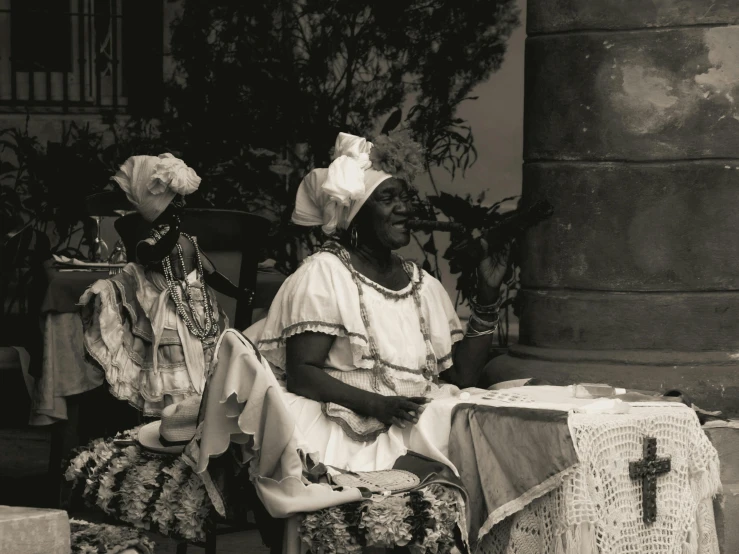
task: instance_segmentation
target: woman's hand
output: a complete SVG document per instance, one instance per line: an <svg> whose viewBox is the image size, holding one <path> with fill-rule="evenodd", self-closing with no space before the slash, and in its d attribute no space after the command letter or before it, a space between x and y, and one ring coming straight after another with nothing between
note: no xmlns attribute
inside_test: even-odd
<svg viewBox="0 0 739 554"><path fill-rule="evenodd" d="M491 303L496 301L499 294L499 290L508 268L508 262L510 254L510 244L507 244L505 248L502 252L490 253L487 242L484 238L480 238L480 243L482 254L481 260L478 266L478 300L484 303Z"/></svg>
<svg viewBox="0 0 739 554"><path fill-rule="evenodd" d="M388 425L397 425L402 428L406 428L406 422L417 423L419 417L424 410L425 406L429 399L421 397L386 396L377 395L373 404L370 409L372 416L384 423Z"/></svg>

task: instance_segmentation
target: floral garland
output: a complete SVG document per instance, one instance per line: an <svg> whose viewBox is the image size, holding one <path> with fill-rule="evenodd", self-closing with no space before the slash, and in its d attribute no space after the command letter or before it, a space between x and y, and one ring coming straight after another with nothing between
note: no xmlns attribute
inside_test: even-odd
<svg viewBox="0 0 739 554"><path fill-rule="evenodd" d="M132 548L142 554L153 554L155 550L155 544L139 530L126 527L104 524L91 523L83 520L70 519L71 537L71 554L117 554Z"/></svg>
<svg viewBox="0 0 739 554"><path fill-rule="evenodd" d="M343 505L306 514L300 526L301 540L314 552L325 554L357 554L367 547L380 547L389 548L406 546L414 553L447 554L457 547L455 528L464 528L464 501L455 489L435 484L425 488L400 495L374 497L362 502Z"/></svg>
<svg viewBox="0 0 739 554"><path fill-rule="evenodd" d="M94 441L72 459L65 475L66 480L74 482L73 490L77 490L84 482L82 497L89 506L97 508L117 520L142 529L150 530L175 539L201 542L205 540L206 520L213 509L202 482L181 456L160 455L143 450L136 444L125 445L135 430L114 439L99 439Z"/></svg>
<svg viewBox="0 0 739 554"><path fill-rule="evenodd" d="M184 460L182 456L158 455L142 449L129 439L136 434L132 431L127 435L105 440L95 440L72 459L65 474L66 480L74 482L73 490L79 490L84 483L82 497L88 505L101 510L118 521L180 540L204 542L207 520L214 511L201 479ZM433 484L427 487L398 495L377 495L363 501L333 507L305 514L300 529L301 540L309 546L312 552L330 554L358 554L365 546L385 547L408 546L413 553L447 554L459 544L454 530L465 531L465 505L460 493L454 488Z"/></svg>
<svg viewBox="0 0 739 554"><path fill-rule="evenodd" d="M410 135L406 132L400 131L394 131L389 134L376 137L369 155L373 168L390 174L411 184L416 175L424 171L424 154L421 145L411 139Z"/></svg>

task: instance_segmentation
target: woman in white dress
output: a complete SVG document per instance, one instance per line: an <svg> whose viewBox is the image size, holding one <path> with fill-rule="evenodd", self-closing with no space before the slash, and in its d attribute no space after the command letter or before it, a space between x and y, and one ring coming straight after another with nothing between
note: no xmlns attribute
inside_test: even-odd
<svg viewBox="0 0 739 554"><path fill-rule="evenodd" d="M465 331L442 284L424 270L392 252L410 243L410 232L406 224L411 214L409 185L421 165L419 146L399 136L381 136L374 145L357 136L339 134L331 167L313 170L299 186L293 222L308 226L319 226L334 239L309 258L287 279L274 300L266 318L245 332L269 363L286 392L285 397L296 422L298 438L307 452L317 453L324 464L353 471L390 469L397 458L405 454L413 441L413 429L428 400L460 392L458 388L475 386L487 361L492 337L498 322L499 290L508 261L484 255L478 269L478 286L470 322Z"/></svg>

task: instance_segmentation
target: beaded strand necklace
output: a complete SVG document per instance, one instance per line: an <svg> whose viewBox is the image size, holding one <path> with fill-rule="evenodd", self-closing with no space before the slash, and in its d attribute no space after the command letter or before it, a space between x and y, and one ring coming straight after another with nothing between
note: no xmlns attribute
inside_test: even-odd
<svg viewBox="0 0 739 554"><path fill-rule="evenodd" d="M396 390L395 385L389 377L381 359L380 353L371 329L369 315L365 305L361 276L352 266L349 252L338 243L332 241L327 243L319 250L331 253L339 258L349 270L358 291L361 317L367 333L370 356L374 362L373 369L373 386L378 392L380 380L393 390ZM426 379L435 382L439 379L436 374L437 364L437 359L433 349L430 330L423 314L420 293L420 281L414 281L413 263L403 260L403 266L411 281L411 291L417 311L421 330L426 349L426 356L423 374ZM373 283L373 288L388 296L385 290Z"/></svg>
<svg viewBox="0 0 739 554"><path fill-rule="evenodd" d="M177 252L184 279L184 295L193 317L188 314L180 291L180 283L175 277L170 256L166 256L162 261L162 268L169 292L175 304L178 314L183 320L189 331L203 342L211 341L218 335L219 327L215 320L211 300L205 282L201 256L199 247L195 238L186 233L181 233L194 247L196 262L196 275L203 300L204 317L205 321L202 326L198 320L192 294L192 287L187 278L187 270L181 245L177 243ZM159 230L153 230L152 235L155 240L159 241L163 235Z"/></svg>

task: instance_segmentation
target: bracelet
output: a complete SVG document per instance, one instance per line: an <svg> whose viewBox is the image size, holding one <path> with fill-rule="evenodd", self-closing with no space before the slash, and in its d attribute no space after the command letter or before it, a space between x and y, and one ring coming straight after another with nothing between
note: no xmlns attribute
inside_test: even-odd
<svg viewBox="0 0 739 554"><path fill-rule="evenodd" d="M471 313L465 334L466 337L474 338L483 336L492 335L497 330L499 323L499 319L497 318L493 321L487 321L479 318L473 313ZM476 329L472 324L473 322L480 326L481 330Z"/></svg>
<svg viewBox="0 0 739 554"><path fill-rule="evenodd" d="M479 331L475 330L472 326L468 324L467 329L465 333L465 337L475 338L494 334L497 329L497 325L489 329L483 331Z"/></svg>
<svg viewBox="0 0 739 554"><path fill-rule="evenodd" d="M493 315L498 313L501 305L503 301L503 296L499 296L498 300L491 304L482 305L477 302L476 296L472 296L469 300L470 305L474 313L481 315Z"/></svg>
<svg viewBox="0 0 739 554"><path fill-rule="evenodd" d="M469 318L470 322L474 322L478 328L482 328L484 330L497 327L499 323L499 316L496 312L496 317L492 320L488 320L480 317L472 311Z"/></svg>

